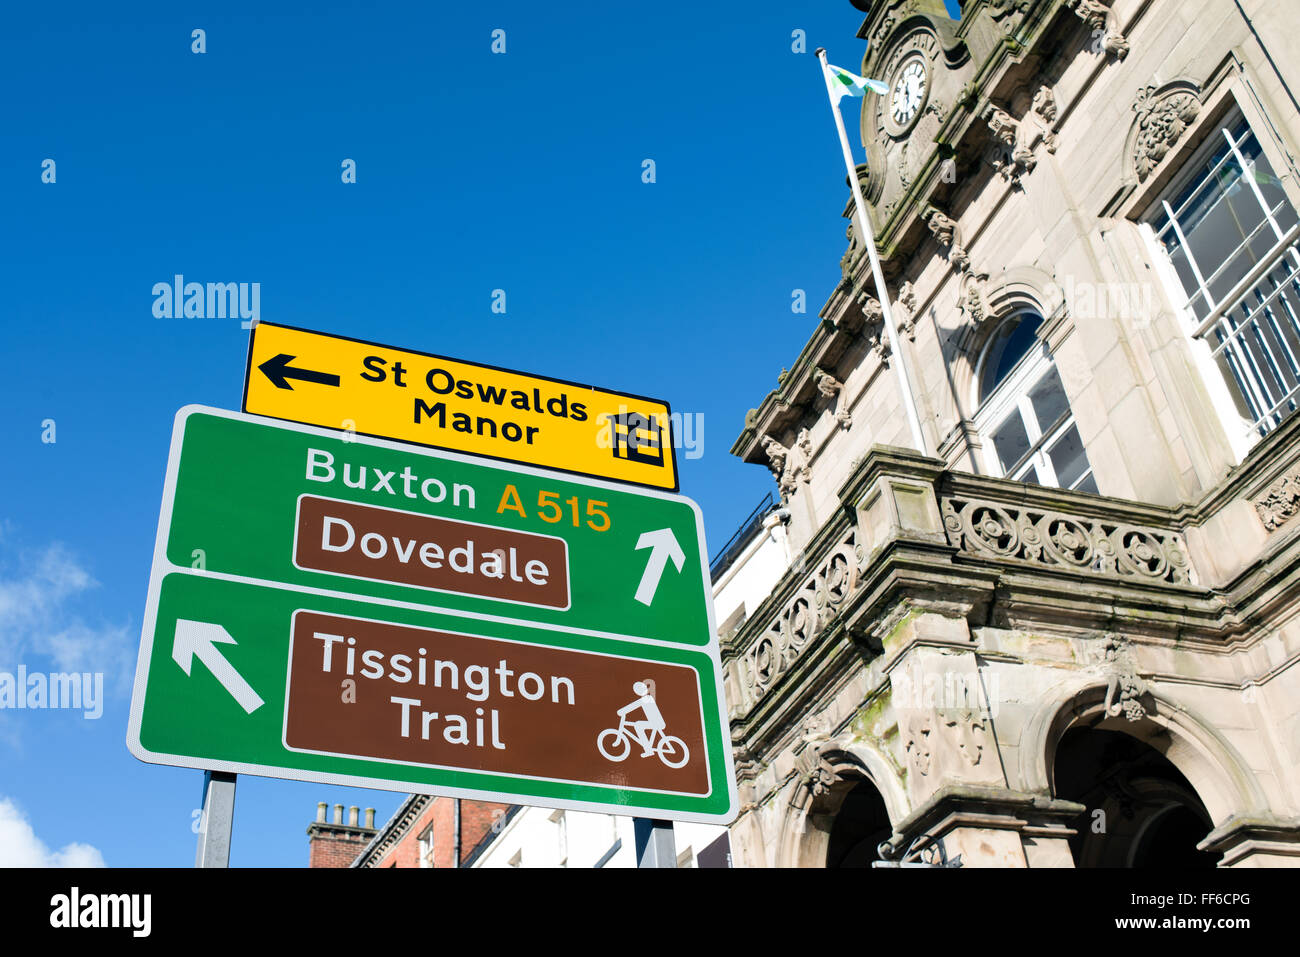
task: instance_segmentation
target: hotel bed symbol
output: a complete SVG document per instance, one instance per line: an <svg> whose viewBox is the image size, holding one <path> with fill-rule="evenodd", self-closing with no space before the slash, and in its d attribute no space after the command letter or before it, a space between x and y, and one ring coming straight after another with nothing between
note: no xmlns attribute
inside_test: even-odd
<svg viewBox="0 0 1300 957"><path fill-rule="evenodd" d="M632 687L638 699L618 710L619 726L601 731L597 739L598 750L606 759L619 763L628 757L634 741L642 747L641 758L657 754L662 762L670 768L681 768L689 759L689 749L680 738L665 733L666 724L646 682L637 680ZM639 711L643 714L640 719L630 721L628 715Z"/></svg>
<svg viewBox="0 0 1300 957"><path fill-rule="evenodd" d="M653 417L634 412L608 416L612 432L612 452L615 457L650 465L664 466L662 430Z"/></svg>

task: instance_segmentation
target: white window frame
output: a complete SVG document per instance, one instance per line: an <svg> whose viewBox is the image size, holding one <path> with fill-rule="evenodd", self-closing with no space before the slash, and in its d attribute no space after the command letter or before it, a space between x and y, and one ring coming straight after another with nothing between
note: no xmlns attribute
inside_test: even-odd
<svg viewBox="0 0 1300 957"><path fill-rule="evenodd" d="M1211 317L1218 304L1207 286L1238 253L1250 237L1232 251L1207 279L1200 271L1203 264L1196 262L1183 234L1176 213L1182 213L1191 196L1177 212L1171 208L1169 198L1183 192L1197 179L1206 180L1231 157L1243 170L1249 167L1239 147L1241 140L1233 140L1231 130L1243 122L1276 172L1279 168L1276 158L1270 154L1266 140L1260 135L1239 106L1235 105L1214 123L1215 130L1182 162L1180 169L1143 213L1138 224L1152 264L1180 320L1180 328L1190 344L1194 360L1236 460L1241 462L1260 438L1258 431L1239 413L1233 389L1215 360L1213 344L1200 333L1202 324L1192 304L1202 298ZM1188 265L1197 281L1196 287L1189 295L1154 226L1163 217L1167 218L1187 254ZM1276 216L1276 209L1269 207L1254 178L1247 176L1242 179L1248 184L1260 209L1264 212L1264 220L1252 235L1267 226L1279 242L1284 235ZM1212 170L1204 168L1208 157L1226 142L1230 150ZM1293 248L1292 257L1300 262Z"/></svg>
<svg viewBox="0 0 1300 957"><path fill-rule="evenodd" d="M990 349L986 346L977 365L974 379L975 401L978 405L973 422L983 442L983 466L988 475L1020 481L1034 481L1025 477L1035 472L1038 484L1046 487L1063 488L1047 452L1072 427L1078 428L1067 394L1067 412L1045 433L1030 400L1030 392L1056 365L1045 343L1035 343L981 404L979 393ZM1010 474L1004 472L992 436L1012 415L1019 415L1030 444L1028 452L1014 465ZM1022 309L1007 316L1000 325L1022 321L1028 315L1042 316L1035 309ZM1085 446L1084 451L1087 468L1068 489L1076 489L1095 473Z"/></svg>
<svg viewBox="0 0 1300 957"><path fill-rule="evenodd" d="M418 868L431 868L435 867L434 856L434 842L433 825L431 822L418 836Z"/></svg>

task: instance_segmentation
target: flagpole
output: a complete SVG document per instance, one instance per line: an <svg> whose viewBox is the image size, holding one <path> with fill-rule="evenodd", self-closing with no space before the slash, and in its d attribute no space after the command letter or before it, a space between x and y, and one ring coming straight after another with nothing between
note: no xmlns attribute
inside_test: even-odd
<svg viewBox="0 0 1300 957"><path fill-rule="evenodd" d="M932 455L923 433L913 391L909 364L901 346L895 325L872 230L869 225L865 210L865 204L839 106L830 86L828 65L824 48L818 48L816 52L822 67L823 76L840 139L849 180L853 191L858 232L870 259L875 286L881 306L884 326L892 354L896 357L901 395L915 447L924 455Z"/></svg>

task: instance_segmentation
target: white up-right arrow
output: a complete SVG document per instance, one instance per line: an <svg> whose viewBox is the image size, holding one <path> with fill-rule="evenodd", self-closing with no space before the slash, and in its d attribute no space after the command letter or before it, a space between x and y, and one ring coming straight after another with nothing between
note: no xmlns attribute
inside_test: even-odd
<svg viewBox="0 0 1300 957"><path fill-rule="evenodd" d="M177 621L172 657L187 675L191 674L193 659L197 657L249 715L264 704L263 700L226 659L216 644L237 644L224 627L216 624L183 619Z"/></svg>
<svg viewBox="0 0 1300 957"><path fill-rule="evenodd" d="M650 556L635 596L635 600L648 606L652 603L668 559L671 558L677 570L681 570L685 560L685 556L671 529L664 528L642 533L634 549L639 550L647 547L651 549Z"/></svg>

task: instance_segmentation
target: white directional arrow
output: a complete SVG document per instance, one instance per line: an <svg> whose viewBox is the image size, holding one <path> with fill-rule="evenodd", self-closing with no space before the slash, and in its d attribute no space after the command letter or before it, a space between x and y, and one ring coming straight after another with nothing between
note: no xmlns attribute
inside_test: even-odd
<svg viewBox="0 0 1300 957"><path fill-rule="evenodd" d="M263 700L222 654L217 644L237 644L224 627L216 624L183 619L177 621L173 650L173 658L188 677L191 673L193 659L197 657L246 712L251 713L264 704Z"/></svg>
<svg viewBox="0 0 1300 957"><path fill-rule="evenodd" d="M648 607L652 602L667 562L670 557L679 572L682 568L686 557L670 528L642 532L635 549L651 548L651 552L645 571L642 576L634 599Z"/></svg>

